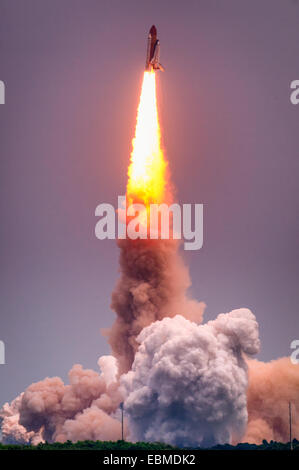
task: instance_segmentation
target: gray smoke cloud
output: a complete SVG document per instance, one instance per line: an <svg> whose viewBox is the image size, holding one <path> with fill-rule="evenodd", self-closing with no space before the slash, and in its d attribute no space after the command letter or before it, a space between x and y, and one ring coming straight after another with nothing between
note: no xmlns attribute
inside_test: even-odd
<svg viewBox="0 0 299 470"><path fill-rule="evenodd" d="M217 443L225 443L242 437L246 429L247 421L247 406L246 395L248 382L247 366L243 356L256 354L259 349L258 325L252 312L247 309L239 309L226 314L220 314L215 320L203 325L196 324L179 315L156 322L142 330L136 341L140 344L131 370L120 379L126 395L125 408L129 423L130 435L134 440L161 441L180 446L210 446Z"/></svg>

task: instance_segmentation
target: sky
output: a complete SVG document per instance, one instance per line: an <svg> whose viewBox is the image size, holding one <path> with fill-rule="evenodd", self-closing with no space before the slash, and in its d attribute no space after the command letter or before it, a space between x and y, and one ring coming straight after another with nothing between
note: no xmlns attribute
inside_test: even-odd
<svg viewBox="0 0 299 470"><path fill-rule="evenodd" d="M202 250L182 253L190 269L192 280L191 295L207 304L205 320L214 319L218 313L249 306L259 321L262 347L258 357L266 361L290 354L290 341L299 339L298 300L298 139L299 107L290 103L290 83L299 78L298 52L299 38L299 2L292 0L190 0L186 1L88 0L0 0L0 78L6 85L6 104L0 106L0 210L1 219L0 338L5 343L6 365L0 365L0 405L11 400L33 382L48 376L59 376L66 380L68 371L75 362L94 369L99 356L111 352L101 329L110 327L115 317L110 308L110 297L118 275L118 250L113 240L100 241L94 235L96 206L103 202L117 205L117 196L125 193L127 170L145 60L147 33L153 23L157 26L161 47L161 61L166 70L158 75L158 100L163 142L179 203L204 203L204 242Z"/></svg>

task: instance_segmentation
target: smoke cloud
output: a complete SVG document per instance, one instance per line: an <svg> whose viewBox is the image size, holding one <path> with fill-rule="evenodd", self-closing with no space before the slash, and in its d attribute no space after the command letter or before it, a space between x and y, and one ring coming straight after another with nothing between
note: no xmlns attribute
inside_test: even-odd
<svg viewBox="0 0 299 470"><path fill-rule="evenodd" d="M134 440L161 441L180 446L210 446L217 443L231 442L232 436L241 438L246 428L247 420L246 392L247 388L247 366L242 354L256 354L259 348L258 325L253 314L247 309L241 309L217 316L216 320L203 325L198 325L180 316L163 319L142 330L137 340L140 344L131 371L122 377L121 381L126 391L125 409L129 420L130 435Z"/></svg>
<svg viewBox="0 0 299 470"><path fill-rule="evenodd" d="M20 417L19 410L23 395L23 393L20 395L9 404L6 402L0 411L0 419L2 435L2 441L7 444L30 444L35 445L43 440L41 433L29 432L19 423Z"/></svg>
<svg viewBox="0 0 299 470"><path fill-rule="evenodd" d="M101 373L91 370L83 369L81 365L74 365L69 374L69 385L65 385L59 377L47 378L31 385L15 400L10 404L5 404L1 411L3 441L7 443L11 442L36 443L45 440L49 442L57 441L93 439L120 439L119 422L113 415L117 409L121 400L118 384L116 380L117 370L115 358L108 356L103 356L98 362L102 369Z"/></svg>
<svg viewBox="0 0 299 470"><path fill-rule="evenodd" d="M29 386L21 396L11 405L6 404L0 412L0 416L2 420L3 438L5 442L15 441L30 442L44 440L49 442L56 441L94 439L120 439L120 425L115 415L120 403L123 399L118 380L121 374L130 370L138 346L137 337L144 327L167 316L172 317L181 312L189 312L188 318L201 323L205 305L188 298L186 292L191 283L188 271L178 253L179 243L173 240L120 240L119 244L121 252L120 259L121 276L112 295L112 306L117 316L112 328L107 332L113 355L101 357L99 363L102 373L84 369L79 365L74 365L69 374L69 385L65 385L59 377L45 379Z"/></svg>
<svg viewBox="0 0 299 470"><path fill-rule="evenodd" d="M174 240L126 240L119 240L120 254L120 266L121 276L113 293L111 306L117 315L116 321L107 333L113 354L117 359L120 373L127 372L131 368L138 345L136 339L142 329L157 320L181 314L193 321L201 323L205 304L188 298L186 293L191 283L188 270L178 253L179 243Z"/></svg>
<svg viewBox="0 0 299 470"><path fill-rule="evenodd" d="M179 445L209 446L218 443L241 441L259 443L264 439L285 441L289 440L288 401L293 403L293 437L299 437L298 411L299 370L287 357L267 364L246 357L257 353L259 345L257 323L253 314L247 309L235 310L227 314L221 314L213 321L200 325L205 305L188 298L187 290L190 285L189 273L178 253L178 242L171 240L119 240L121 276L112 295L112 307L116 313L116 320L107 334L114 356L102 356L98 362L101 371L87 370L77 364L69 371L69 384L65 385L59 377L49 378L31 385L10 404L6 403L0 411L3 442L36 444L41 441L116 440L120 438L119 403L124 400L128 422L125 426L125 434L134 439L162 441Z"/></svg>
<svg viewBox="0 0 299 470"><path fill-rule="evenodd" d="M299 438L299 366L292 364L290 358L282 358L266 363L255 360L248 361L249 371L248 408L249 417L247 430L243 440L244 442L255 443L261 443L265 438L268 442L271 440L282 442L289 442L289 403L292 403L292 430L293 438Z"/></svg>

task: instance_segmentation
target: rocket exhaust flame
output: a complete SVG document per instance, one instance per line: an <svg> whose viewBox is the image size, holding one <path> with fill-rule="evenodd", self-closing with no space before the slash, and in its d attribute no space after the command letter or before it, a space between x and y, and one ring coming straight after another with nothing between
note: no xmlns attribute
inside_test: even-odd
<svg viewBox="0 0 299 470"><path fill-rule="evenodd" d="M156 93L156 76L154 71L144 73L143 81L137 117L135 136L132 142L133 148L131 155L131 162L128 171L127 196L130 203L138 202L142 202L147 206L152 203L158 203L165 202L166 180L166 169L167 165L161 147L161 137L158 116Z"/></svg>

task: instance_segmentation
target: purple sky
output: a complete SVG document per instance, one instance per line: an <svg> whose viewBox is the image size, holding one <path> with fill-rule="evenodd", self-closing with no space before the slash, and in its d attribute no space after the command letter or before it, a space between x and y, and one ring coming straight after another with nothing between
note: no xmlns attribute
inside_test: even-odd
<svg viewBox="0 0 299 470"><path fill-rule="evenodd" d="M290 341L299 338L298 299L298 141L299 107L290 103L290 82L299 78L299 3L294 0L239 0L165 1L35 0L0 0L0 79L6 83L6 104L0 108L1 181L0 188L1 225L1 308L0 339L6 343L6 366L0 366L0 404L13 398L32 382L56 374L65 379L70 368L76 362L95 369L98 356L110 351L99 329L111 325L115 316L110 310L110 297L118 272L118 252L114 241L100 241L95 238L95 207L102 202L116 203L118 195L124 194L127 168L145 59L147 33L152 23L156 24L161 44L161 61L167 71L158 78L160 112L164 144L180 202L204 203L204 247L201 251L184 253L193 277L192 296L207 303L206 319L212 319L219 313L243 306L251 308L259 320L262 343L260 359L267 360L290 354Z"/></svg>

